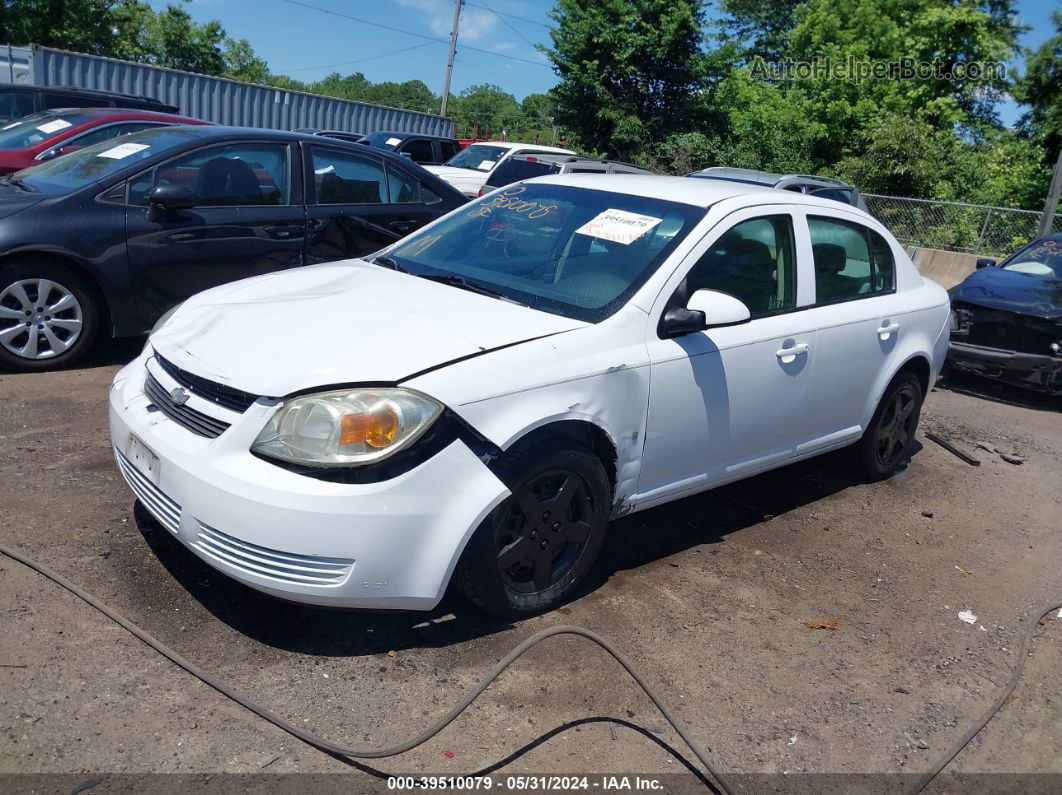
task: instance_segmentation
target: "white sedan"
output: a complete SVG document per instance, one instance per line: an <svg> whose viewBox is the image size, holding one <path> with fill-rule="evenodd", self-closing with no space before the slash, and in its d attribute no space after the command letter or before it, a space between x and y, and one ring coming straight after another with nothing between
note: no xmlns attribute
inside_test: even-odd
<svg viewBox="0 0 1062 795"><path fill-rule="evenodd" d="M470 198L477 197L491 175L505 162L517 155L556 154L575 154L570 150L557 147L516 142L496 141L473 143L443 164L438 166L430 165L424 167L447 182Z"/></svg>
<svg viewBox="0 0 1062 795"><path fill-rule="evenodd" d="M431 609L451 582L487 611L511 617L551 608L567 598L596 558L610 519L845 446L867 478L886 478L900 464L914 435L921 406L947 351L949 307L943 288L921 277L900 245L871 215L836 202L757 186L669 177L579 175L547 177L511 186L464 206L370 258L331 263L249 279L199 293L159 323L141 355L116 375L110 396L111 435L119 468L146 509L207 564L252 587L291 600L336 606Z"/></svg>

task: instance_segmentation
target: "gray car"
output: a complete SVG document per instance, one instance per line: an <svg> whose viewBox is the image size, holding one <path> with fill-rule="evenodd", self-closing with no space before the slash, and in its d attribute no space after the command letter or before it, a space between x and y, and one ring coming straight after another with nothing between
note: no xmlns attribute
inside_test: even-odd
<svg viewBox="0 0 1062 795"><path fill-rule="evenodd" d="M840 180L821 176L789 174L779 174L751 169L720 167L711 167L686 175L693 178L714 179L760 185L809 194L841 202L865 210L867 209L858 189Z"/></svg>

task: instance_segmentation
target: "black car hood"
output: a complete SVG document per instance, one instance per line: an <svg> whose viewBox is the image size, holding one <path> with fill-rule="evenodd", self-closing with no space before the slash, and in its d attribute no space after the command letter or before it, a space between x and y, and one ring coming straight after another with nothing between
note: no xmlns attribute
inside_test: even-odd
<svg viewBox="0 0 1062 795"><path fill-rule="evenodd" d="M39 194L23 191L8 185L0 185L0 218L5 218L31 206L46 198L43 194Z"/></svg>
<svg viewBox="0 0 1062 795"><path fill-rule="evenodd" d="M952 302L959 301L990 308L1052 320L1062 319L1062 280L1055 278L1046 278L993 267L987 267L975 271L950 292Z"/></svg>

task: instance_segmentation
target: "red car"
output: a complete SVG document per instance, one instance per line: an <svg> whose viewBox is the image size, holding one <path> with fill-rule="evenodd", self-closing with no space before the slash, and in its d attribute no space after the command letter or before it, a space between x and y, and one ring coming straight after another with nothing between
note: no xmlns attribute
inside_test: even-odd
<svg viewBox="0 0 1062 795"><path fill-rule="evenodd" d="M0 127L0 175L14 172L92 144L156 126L189 125L203 125L212 123L171 114L110 108L75 108L48 110L23 117Z"/></svg>

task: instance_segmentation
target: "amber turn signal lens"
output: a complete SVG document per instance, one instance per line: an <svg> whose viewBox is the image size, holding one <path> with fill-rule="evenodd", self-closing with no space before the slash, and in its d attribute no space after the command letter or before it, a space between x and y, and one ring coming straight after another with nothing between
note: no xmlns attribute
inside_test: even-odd
<svg viewBox="0 0 1062 795"><path fill-rule="evenodd" d="M367 412L362 412L342 415L341 421L339 444L344 447L363 443L377 449L382 449L393 443L400 429L400 418L398 412L388 403L380 403Z"/></svg>

